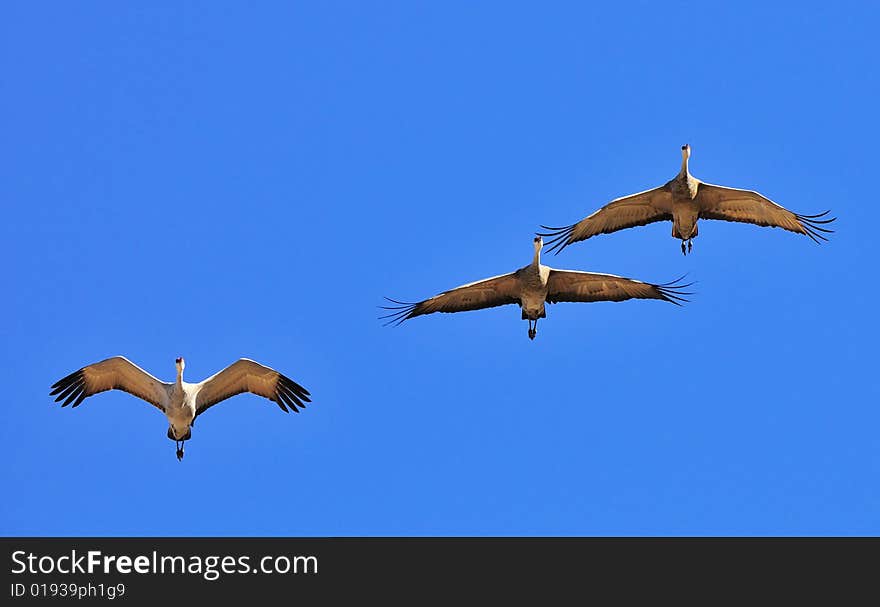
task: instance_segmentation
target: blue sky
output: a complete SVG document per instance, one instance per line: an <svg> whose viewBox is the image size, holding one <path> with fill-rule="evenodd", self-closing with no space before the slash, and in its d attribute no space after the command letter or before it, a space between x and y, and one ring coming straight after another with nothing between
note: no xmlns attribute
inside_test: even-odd
<svg viewBox="0 0 880 607"><path fill-rule="evenodd" d="M877 179L878 9L865 3L621 3L597 8L586 3L117 3L6 3L0 25L2 132L0 254L6 288L0 300L3 374L0 533L14 535L338 535L877 534L880 530L880 415L876 366L878 279L873 197L863 187ZM692 255L684 258L665 223L582 242L544 261L556 267L616 273L657 283L687 273L699 283L692 303L682 308L654 301L551 305L533 343L516 307L419 318L392 329L376 320L383 295L412 301L527 264L536 226L575 222L612 198L658 185L676 174L683 142L692 144L691 172L706 181L757 190L799 213L834 210L837 232L825 246L780 230L704 221ZM103 393L72 410L59 408L47 394L52 382L83 365L121 353L162 379L172 380L175 356L187 358L186 380L198 381L244 355L274 367L311 389L315 404L296 416L252 395L237 396L199 419L182 464L177 462L165 419L151 407L122 392Z"/></svg>

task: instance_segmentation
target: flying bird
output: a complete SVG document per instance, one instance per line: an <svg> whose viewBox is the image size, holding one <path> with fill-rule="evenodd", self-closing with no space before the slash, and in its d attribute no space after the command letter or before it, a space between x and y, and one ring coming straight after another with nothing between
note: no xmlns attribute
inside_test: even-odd
<svg viewBox="0 0 880 607"><path fill-rule="evenodd" d="M614 200L579 222L563 227L540 226L547 231L539 234L549 238L548 250L558 252L567 246L594 236L660 221L673 221L672 236L681 240L682 253L687 254L692 249L692 239L698 236L698 222L700 218L749 223L761 226L780 227L786 230L807 236L817 243L828 239L823 235L834 231L824 227L836 219L827 217L829 210L812 216L793 213L754 191L709 184L696 179L689 172L687 164L692 150L687 144L681 147L682 161L680 172L676 177L659 187Z"/></svg>
<svg viewBox="0 0 880 607"><path fill-rule="evenodd" d="M87 397L112 389L125 391L151 404L164 413L169 421L168 438L175 441L178 461L184 457L184 442L190 439L195 418L213 406L232 396L245 392L249 392L274 401L284 412L297 411L310 401L310 394L305 388L275 370L248 359L242 358L200 383L183 382L184 358L176 358L177 379L174 383L162 382L122 356L116 356L84 367L57 381L51 388L50 396L56 396L55 403L63 400L62 407L72 404L74 409Z"/></svg>
<svg viewBox="0 0 880 607"><path fill-rule="evenodd" d="M679 305L686 300L683 296L692 294L681 290L693 284L680 284L681 279L662 285L656 285L614 275L554 269L540 263L540 254L544 243L539 235L534 240L534 257L532 263L513 272L464 285L417 303L409 303L385 298L395 305L380 307L391 312L379 318L388 320L387 324L397 325L410 318L436 312L448 313L475 310L516 303L522 310L521 318L529 321L528 337L535 339L538 319L546 317L545 303L572 302L621 301L632 299L659 299Z"/></svg>

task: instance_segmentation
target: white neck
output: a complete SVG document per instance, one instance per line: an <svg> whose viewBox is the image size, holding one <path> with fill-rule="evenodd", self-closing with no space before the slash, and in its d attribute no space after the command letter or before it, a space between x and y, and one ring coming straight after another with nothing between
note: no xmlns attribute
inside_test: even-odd
<svg viewBox="0 0 880 607"><path fill-rule="evenodd" d="M538 266L540 265L540 255L542 247L542 243L536 243L534 248L534 252L533 265Z"/></svg>
<svg viewBox="0 0 880 607"><path fill-rule="evenodd" d="M681 175L687 175L689 172L688 166L689 154L690 156L689 150L682 150L682 154Z"/></svg>

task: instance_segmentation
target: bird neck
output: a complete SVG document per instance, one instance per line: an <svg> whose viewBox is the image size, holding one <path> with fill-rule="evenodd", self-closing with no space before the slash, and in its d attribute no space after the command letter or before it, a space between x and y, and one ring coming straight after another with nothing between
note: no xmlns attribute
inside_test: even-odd
<svg viewBox="0 0 880 607"><path fill-rule="evenodd" d="M535 247L535 250L533 260L533 264L536 268L540 266L540 261L541 247Z"/></svg>
<svg viewBox="0 0 880 607"><path fill-rule="evenodd" d="M689 173L688 163L689 157L687 154L683 154L681 167L680 174L682 176L687 176Z"/></svg>
<svg viewBox="0 0 880 607"><path fill-rule="evenodd" d="M177 373L176 382L175 384L177 388L182 388L182 383L183 383L182 379L183 371L182 369L178 368Z"/></svg>

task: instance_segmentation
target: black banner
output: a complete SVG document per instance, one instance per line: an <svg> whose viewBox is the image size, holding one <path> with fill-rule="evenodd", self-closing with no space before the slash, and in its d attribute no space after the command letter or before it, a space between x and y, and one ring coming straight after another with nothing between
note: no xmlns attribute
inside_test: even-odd
<svg viewBox="0 0 880 607"><path fill-rule="evenodd" d="M574 592L593 597L599 590L613 592L617 599L647 591L678 596L709 582L714 591L742 595L744 588L808 589L841 574L850 588L862 583L876 588L874 558L880 544L877 539L722 538L3 538L4 566L3 604L12 605L35 601L144 602L186 598L217 601L249 600L264 604L303 597L350 596L361 592L362 598L398 595L421 601L440 595L466 598L476 591L492 597L513 596L527 587L545 593Z"/></svg>

